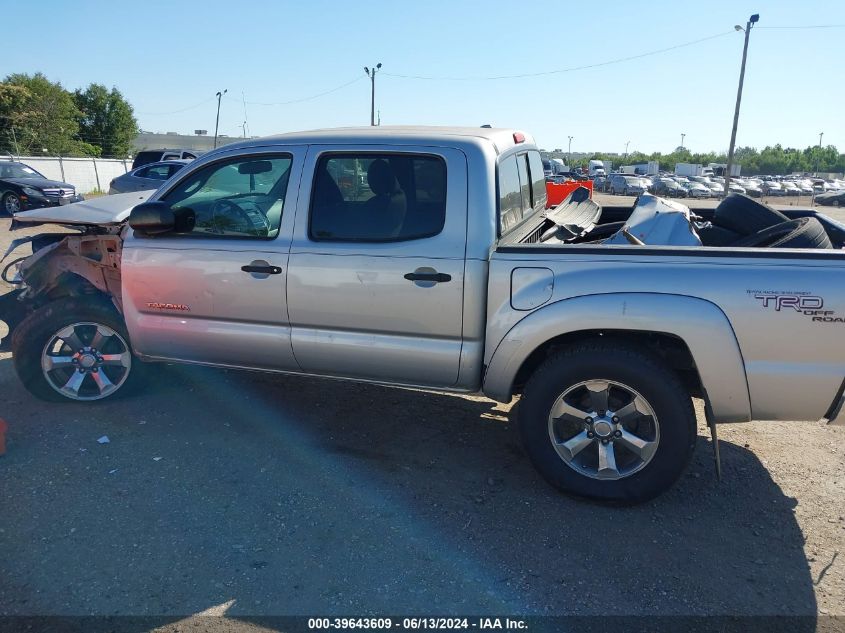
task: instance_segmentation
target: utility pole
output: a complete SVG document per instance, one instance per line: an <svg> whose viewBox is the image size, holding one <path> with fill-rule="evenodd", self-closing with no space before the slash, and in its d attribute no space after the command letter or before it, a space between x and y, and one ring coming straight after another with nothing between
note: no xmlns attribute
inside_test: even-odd
<svg viewBox="0 0 845 633"><path fill-rule="evenodd" d="M681 144L680 146L683 151L684 148L684 140L686 135L685 133L681 133Z"/></svg>
<svg viewBox="0 0 845 633"><path fill-rule="evenodd" d="M628 152L628 148L630 141L626 141L625 146L625 158L627 158Z"/></svg>
<svg viewBox="0 0 845 633"><path fill-rule="evenodd" d="M822 144L823 132L819 132L819 152L817 153L816 168L816 174L818 174L820 167L821 154L822 148Z"/></svg>
<svg viewBox="0 0 845 633"><path fill-rule="evenodd" d="M221 93L219 90L216 94L218 101L216 121L215 128L214 143L213 147L216 148L217 146L219 119L220 108L222 96L227 93L227 89L224 89Z"/></svg>
<svg viewBox="0 0 845 633"><path fill-rule="evenodd" d="M568 161L569 165L567 166L571 169L572 165L571 156L571 145L572 141L574 138L574 136L568 136L569 141L568 148Z"/></svg>
<svg viewBox="0 0 845 633"><path fill-rule="evenodd" d="M375 115L375 76L377 71L383 66L379 62L374 68L364 67L365 72L371 80L371 119L370 126L376 126Z"/></svg>
<svg viewBox="0 0 845 633"><path fill-rule="evenodd" d="M753 14L750 17L744 29L739 25L734 25L737 31L744 30L745 36L741 66L734 117L726 167L724 191L727 196L729 189L734 154L736 135L738 123L746 63L749 38L752 27L759 19L759 14Z"/></svg>

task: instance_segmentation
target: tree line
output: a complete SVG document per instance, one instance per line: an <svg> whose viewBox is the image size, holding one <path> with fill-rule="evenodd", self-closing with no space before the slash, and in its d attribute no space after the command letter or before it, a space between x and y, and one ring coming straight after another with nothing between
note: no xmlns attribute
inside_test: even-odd
<svg viewBox="0 0 845 633"><path fill-rule="evenodd" d="M739 147L735 150L734 163L742 165L742 175L770 175L800 173L845 173L845 154L841 154L833 144L822 147L815 145L802 149L790 148L777 144L758 151L755 147ZM596 153L574 162L573 167L582 166L586 167L588 160L595 159L609 161L616 167L654 161L659 163L662 170L673 171L676 163L689 163L705 165L709 163L727 164L727 155L723 153L694 153L683 147L677 147L672 153L664 154L657 152L647 154L635 151L627 155L607 153ZM552 157L562 158L565 162L567 157L566 152L552 153Z"/></svg>
<svg viewBox="0 0 845 633"><path fill-rule="evenodd" d="M42 72L32 75L17 73L6 77L0 85L0 153L19 155L45 155L108 157L126 158L132 153L132 143L139 131L132 107L116 87L109 89L100 84L93 83L83 90L68 91L59 82L51 82Z"/></svg>

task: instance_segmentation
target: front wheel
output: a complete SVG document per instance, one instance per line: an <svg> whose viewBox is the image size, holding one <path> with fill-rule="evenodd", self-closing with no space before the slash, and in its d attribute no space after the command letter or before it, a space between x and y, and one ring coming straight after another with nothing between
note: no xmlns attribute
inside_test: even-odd
<svg viewBox="0 0 845 633"><path fill-rule="evenodd" d="M114 396L118 391L125 392L135 380L138 373L129 343L129 338L120 316L107 301L73 298L65 298L43 306L28 316L15 330L12 342L13 358L17 374L28 391L40 399L57 402L100 400Z"/></svg>
<svg viewBox="0 0 845 633"><path fill-rule="evenodd" d="M598 500L626 503L638 503L654 498L672 486L682 473L691 458L697 437L695 416L690 397L677 376L647 350L612 341L596 341L575 346L548 359L528 381L520 404L519 425L524 445L532 462L548 482L562 491Z"/></svg>
<svg viewBox="0 0 845 633"><path fill-rule="evenodd" d="M2 202L4 202L2 206L4 210L8 215L12 215L20 211L21 207L20 198L16 194L12 193L7 193L3 198Z"/></svg>

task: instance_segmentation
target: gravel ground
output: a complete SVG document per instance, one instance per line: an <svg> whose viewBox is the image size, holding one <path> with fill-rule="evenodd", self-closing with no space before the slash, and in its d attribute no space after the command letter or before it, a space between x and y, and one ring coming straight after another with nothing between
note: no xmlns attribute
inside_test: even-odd
<svg viewBox="0 0 845 633"><path fill-rule="evenodd" d="M845 615L845 427L833 428L814 422L759 422L719 427L725 481L715 482L711 447L699 405L699 444L689 470L675 488L654 502L633 508L606 507L558 495L543 482L524 457L511 421L512 409L480 397L455 396L332 381L176 366L148 365L148 384L141 395L90 405L51 405L34 400L17 382L9 355L0 354L0 415L9 423L8 452L0 461L0 615L165 615L181 627L187 614L212 613L240 617L268 614L428 614ZM9 241L8 221L0 218L0 249ZM230 630L256 630L235 620L224 620ZM800 621L814 631L814 619Z"/></svg>

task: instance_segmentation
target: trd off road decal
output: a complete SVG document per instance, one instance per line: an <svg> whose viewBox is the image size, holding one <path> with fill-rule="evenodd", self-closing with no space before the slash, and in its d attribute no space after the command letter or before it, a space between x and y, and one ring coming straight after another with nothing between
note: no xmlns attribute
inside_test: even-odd
<svg viewBox="0 0 845 633"><path fill-rule="evenodd" d="M824 298L802 291L783 292L779 291L770 291L748 290L748 294L754 297L763 308L788 313L797 312L810 318L812 322L825 323L845 323L845 317L838 315L835 310L824 310Z"/></svg>

